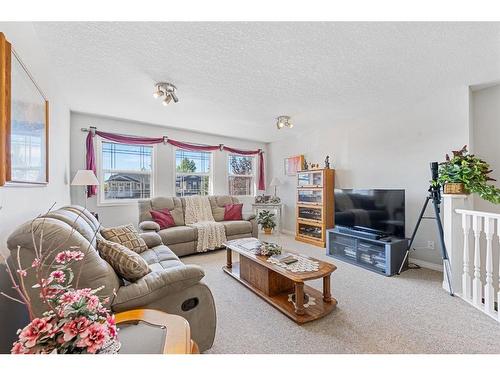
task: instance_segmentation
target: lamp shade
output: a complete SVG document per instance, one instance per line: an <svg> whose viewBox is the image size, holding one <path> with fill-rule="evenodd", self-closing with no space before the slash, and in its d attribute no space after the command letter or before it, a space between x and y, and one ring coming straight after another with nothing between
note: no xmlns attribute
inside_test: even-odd
<svg viewBox="0 0 500 375"><path fill-rule="evenodd" d="M272 187L278 186L282 183L281 182L278 177L273 177L269 186Z"/></svg>
<svg viewBox="0 0 500 375"><path fill-rule="evenodd" d="M71 183L71 185L76 186L94 186L99 185L99 182L94 173L92 170L78 170L73 179Z"/></svg>

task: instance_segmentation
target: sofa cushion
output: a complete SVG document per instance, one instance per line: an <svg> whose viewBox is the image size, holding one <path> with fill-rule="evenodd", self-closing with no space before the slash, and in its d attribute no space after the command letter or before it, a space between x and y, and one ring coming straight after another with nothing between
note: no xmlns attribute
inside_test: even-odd
<svg viewBox="0 0 500 375"><path fill-rule="evenodd" d="M67 224L82 235L85 239L91 243L93 248L96 248L96 229L94 225L89 224L89 221L84 218L84 213L73 210L66 208L62 208L57 210L48 212L42 216L45 218L52 218L58 220Z"/></svg>
<svg viewBox="0 0 500 375"><path fill-rule="evenodd" d="M197 231L193 228L186 226L175 226L177 227L172 227L161 230L157 233L162 237L163 243L167 245L171 244L175 244L179 243L197 241Z"/></svg>
<svg viewBox="0 0 500 375"><path fill-rule="evenodd" d="M97 246L100 256L110 264L118 275L127 280L133 282L148 274L150 270L147 263L139 254L118 243L105 240L98 240Z"/></svg>
<svg viewBox="0 0 500 375"><path fill-rule="evenodd" d="M226 221L235 220L242 220L242 212L243 204L230 204L225 206L224 220Z"/></svg>
<svg viewBox="0 0 500 375"><path fill-rule="evenodd" d="M127 225L119 226L118 227L106 228L101 229L101 235L107 240L113 242L119 243L123 245L136 253L140 253L147 250L147 246L144 240L140 237L138 233L132 224Z"/></svg>
<svg viewBox="0 0 500 375"><path fill-rule="evenodd" d="M223 221L224 219L225 206L231 204L235 204L239 203L238 199L234 197L230 196L209 196L209 200L211 205L212 211L213 216L215 221Z"/></svg>
<svg viewBox="0 0 500 375"><path fill-rule="evenodd" d="M179 259L167 246L163 245L159 245L147 250L139 255L143 258L143 259L148 265L152 272L159 272L165 269L176 267L183 266L183 264Z"/></svg>
<svg viewBox="0 0 500 375"><path fill-rule="evenodd" d="M244 234L251 233L252 231L252 224L248 221L238 220L234 220L236 221L221 221L224 225L226 233L226 236L231 236L240 234Z"/></svg>
<svg viewBox="0 0 500 375"><path fill-rule="evenodd" d="M168 208L163 208L165 209L157 210L151 210L150 213L154 221L155 222L160 225L160 230L163 229L175 226L175 222Z"/></svg>

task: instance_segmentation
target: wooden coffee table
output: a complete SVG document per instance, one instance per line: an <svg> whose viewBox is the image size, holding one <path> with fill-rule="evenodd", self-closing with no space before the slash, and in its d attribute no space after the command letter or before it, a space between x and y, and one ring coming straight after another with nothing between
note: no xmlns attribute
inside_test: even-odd
<svg viewBox="0 0 500 375"><path fill-rule="evenodd" d="M223 270L297 323L301 324L318 319L330 313L337 306L337 300L331 296L330 275L338 268L333 264L299 254L286 250L286 253L294 254L318 262L320 267L317 271L305 272L292 272L282 267L267 261L268 257L254 254L228 241L225 245L227 249L227 263ZM305 284L305 281L323 278L323 293ZM232 251L239 254L239 262L232 263Z"/></svg>

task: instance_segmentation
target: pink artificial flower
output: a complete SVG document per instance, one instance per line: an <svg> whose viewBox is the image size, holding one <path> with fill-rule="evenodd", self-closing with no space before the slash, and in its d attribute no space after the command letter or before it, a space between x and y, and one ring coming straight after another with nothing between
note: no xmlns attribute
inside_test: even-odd
<svg viewBox="0 0 500 375"><path fill-rule="evenodd" d="M95 311L99 306L100 302L98 297L94 295L88 296L87 307L89 311Z"/></svg>
<svg viewBox="0 0 500 375"><path fill-rule="evenodd" d="M50 275L48 279L46 279L42 278L41 281L41 287L43 288L48 287L53 281L53 279Z"/></svg>
<svg viewBox="0 0 500 375"><path fill-rule="evenodd" d="M114 315L109 315L106 320L108 325L108 329L109 335L111 338L116 338L117 334L117 329Z"/></svg>
<svg viewBox="0 0 500 375"><path fill-rule="evenodd" d="M53 325L48 321L52 318L44 317L42 318L36 318L31 321L21 332L19 336L20 340L27 348L31 348L36 345L36 342L41 334L50 331Z"/></svg>
<svg viewBox="0 0 500 375"><path fill-rule="evenodd" d="M86 330L90 323L88 319L84 317L78 317L63 325L62 330L64 334L63 338L65 342L69 341Z"/></svg>
<svg viewBox="0 0 500 375"><path fill-rule="evenodd" d="M58 263L62 264L67 262L67 255L65 251L61 252L60 252L56 255L55 260Z"/></svg>
<svg viewBox="0 0 500 375"><path fill-rule="evenodd" d="M26 354L28 353L28 349L21 343L18 341L16 341L13 345L13 346L11 350L11 354Z"/></svg>
<svg viewBox="0 0 500 375"><path fill-rule="evenodd" d="M41 263L39 259L37 258L35 258L32 263L32 267L34 268L38 267Z"/></svg>
<svg viewBox="0 0 500 375"><path fill-rule="evenodd" d="M61 283L65 281L66 277L64 272L60 270L55 270L57 271L53 271L50 275L56 282Z"/></svg>
<svg viewBox="0 0 500 375"><path fill-rule="evenodd" d="M76 293L73 291L68 291L70 292L66 292L61 296L60 301L63 304L71 304L78 301L80 298L80 296Z"/></svg>
<svg viewBox="0 0 500 375"><path fill-rule="evenodd" d="M27 275L27 274L26 270L20 269L16 271L18 272L17 273L22 277L26 277Z"/></svg>
<svg viewBox="0 0 500 375"><path fill-rule="evenodd" d="M40 298L45 298L43 297L50 299L54 298L58 295L64 292L64 290L55 288L45 287L47 288L43 288L43 292L40 293Z"/></svg>
<svg viewBox="0 0 500 375"><path fill-rule="evenodd" d="M83 252L79 251L72 251L66 250L68 251L63 251L58 253L55 258L55 261L60 264L64 264L74 260L77 261L82 260L84 256Z"/></svg>
<svg viewBox="0 0 500 375"><path fill-rule="evenodd" d="M85 331L80 334L80 339L77 344L77 346L82 348L86 348L88 353L94 353L102 347L108 337L106 326L102 324L96 323L92 323Z"/></svg>

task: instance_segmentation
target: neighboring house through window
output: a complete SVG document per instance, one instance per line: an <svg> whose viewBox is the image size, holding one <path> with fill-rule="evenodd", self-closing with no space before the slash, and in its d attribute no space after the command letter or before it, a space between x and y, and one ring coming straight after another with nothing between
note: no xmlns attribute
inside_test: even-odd
<svg viewBox="0 0 500 375"><path fill-rule="evenodd" d="M190 151L179 149L175 149L175 189L177 197L196 195L209 195L211 191L212 181L212 154L208 152Z"/></svg>
<svg viewBox="0 0 500 375"><path fill-rule="evenodd" d="M228 189L229 195L236 195L245 196L254 195L255 187L255 156L244 156L229 154L228 157Z"/></svg>
<svg viewBox="0 0 500 375"><path fill-rule="evenodd" d="M132 200L143 199L152 197L153 177L153 146L133 145L101 141L101 172L100 199L101 203L124 202Z"/></svg>

